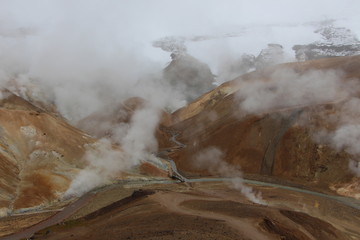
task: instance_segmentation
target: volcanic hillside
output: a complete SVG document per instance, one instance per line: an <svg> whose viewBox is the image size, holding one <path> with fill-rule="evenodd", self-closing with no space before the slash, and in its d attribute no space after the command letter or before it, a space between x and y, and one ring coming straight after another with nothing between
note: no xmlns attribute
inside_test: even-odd
<svg viewBox="0 0 360 240"><path fill-rule="evenodd" d="M349 102L359 97L360 61L360 56L333 58L309 61L300 63L289 63L280 65L260 71L251 72L224 84L202 96L187 106L172 114L173 122L168 126L172 131L179 134L176 140L185 145L170 153L170 157L174 159L179 169L189 175L221 175L220 172L209 170L209 166L199 166L196 162L195 156L206 149L215 147L222 151L222 158L230 164L241 169L245 174L270 176L303 184L329 187L341 183L358 182L348 167L348 160L352 157L356 159L355 154L343 148L335 148L332 142L315 138L320 131L330 132L335 131L340 125L340 116ZM264 84L266 92L273 91L277 94L277 86L272 85L274 73L289 70L301 77L310 72L323 72L336 70L339 74L340 86L334 90L333 96L315 101L305 97L305 101L296 104L289 102L285 98L277 105L261 108L256 112L250 112L244 109L244 93L248 85L255 84ZM353 124L359 123L359 119L353 116L351 120ZM281 77L290 82L295 80L290 77ZM265 106L269 103L265 101L260 103ZM325 88L320 91L331 91ZM349 85L348 89L341 87ZM260 95L265 92L254 93Z"/></svg>
<svg viewBox="0 0 360 240"><path fill-rule="evenodd" d="M85 151L84 144L93 143L95 140L86 134L68 124L63 120L46 112L23 99L7 91L4 91L2 100L0 102L0 174L1 178L0 185L0 215L4 215L16 209L32 207L48 203L58 198L60 193L66 191L72 178L78 173L78 168L83 166L82 157Z"/></svg>
<svg viewBox="0 0 360 240"><path fill-rule="evenodd" d="M337 196L329 192L329 186L340 193L357 197L359 179L350 170L348 162L352 159L356 161L358 153L348 144L336 146L331 136L346 123L357 124L358 116L356 105L359 94L360 56L317 60L300 63L289 63L246 74L207 93L185 107L169 115L161 112L159 126L153 130L158 139L159 148L156 155L167 160L173 171L177 172L171 160L175 161L180 173L196 179L182 179L185 183L165 178L167 169L143 164L140 170L163 178L152 179L144 176L114 183L89 192L66 206L61 211L49 209L45 212L9 216L1 219L3 239L17 239L26 237L40 239L262 239L358 239L359 211L358 201ZM45 204L58 199L85 166L86 145L97 141L69 125L60 118L44 111L21 98L6 92L1 103L1 133L2 187L7 194L1 195L4 212ZM133 98L110 109L97 112L78 124L97 137L115 138L107 127L128 123L132 117L146 102L139 98ZM316 85L316 91L325 86L326 93L307 91L305 95L290 91L286 83L298 83L300 79L323 80L326 85ZM257 107L245 105L253 97L264 101L257 101ZM216 176L233 177L229 183L229 179L215 178L210 180L199 176ZM247 178L253 178L261 181L251 181L240 179L242 171ZM261 191L260 200L251 196ZM102 162L104 156L96 156L96 162ZM95 128L100 123L104 123L104 128ZM356 133L347 135L352 141ZM282 100L274 102L274 96ZM92 175L88 182L97 176ZM249 89L253 95L247 95ZM113 155L118 160L119 155Z"/></svg>

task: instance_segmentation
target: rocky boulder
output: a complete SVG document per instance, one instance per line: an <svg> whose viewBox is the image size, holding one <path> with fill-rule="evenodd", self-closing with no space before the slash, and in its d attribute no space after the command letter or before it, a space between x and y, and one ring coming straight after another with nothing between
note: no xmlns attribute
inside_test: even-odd
<svg viewBox="0 0 360 240"><path fill-rule="evenodd" d="M360 54L360 42L354 33L350 30L346 28L340 27L336 27L332 25L329 25L318 28L314 33L319 33L323 38L319 41L304 45L298 45L292 46L298 61L303 61L315 59L344 56L352 56Z"/></svg>
<svg viewBox="0 0 360 240"><path fill-rule="evenodd" d="M201 95L213 89L214 76L208 66L190 55L185 53L179 54L171 53L172 60L169 65L165 68L163 72L164 78L168 81L170 85L179 91L183 92L188 102L192 101Z"/></svg>

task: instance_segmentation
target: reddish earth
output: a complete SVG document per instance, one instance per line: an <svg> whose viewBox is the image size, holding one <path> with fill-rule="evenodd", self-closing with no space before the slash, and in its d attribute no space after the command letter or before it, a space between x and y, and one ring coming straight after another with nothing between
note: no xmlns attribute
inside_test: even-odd
<svg viewBox="0 0 360 240"><path fill-rule="evenodd" d="M178 140L186 146L168 154L176 163L179 170L188 175L211 175L207 168L200 168L194 164L194 156L205 149L214 146L220 149L224 154L224 160L234 166L240 167L245 174L265 175L306 185L320 187L328 189L335 184L344 184L358 181L348 169L348 160L351 156L347 152L334 150L330 144L315 142L313 134L322 130L330 130L336 127L333 119L340 110L345 102L341 99L321 104L297 106L286 108L268 110L256 115L243 115L236 93L246 81L271 81L268 76L273 72L280 69L292 69L299 74L312 70L338 69L344 73L340 79L344 82L351 81L359 86L360 72L360 56L316 60L300 63L290 63L279 65L261 72L253 72L226 83L200 97L185 107L172 114L173 122L167 125L167 130L179 133ZM351 96L359 97L359 93L355 91ZM307 124L303 124L306 118Z"/></svg>
<svg viewBox="0 0 360 240"><path fill-rule="evenodd" d="M267 187L256 188L263 193L263 198L268 202L268 206L254 204L246 200L242 194L220 183L197 183L191 189L187 189L180 185L156 185L145 187L144 190L136 191L130 196L117 201L86 215L43 230L34 235L34 239L260 239L293 239L312 239L358 239L360 235L358 227L360 220L360 211L342 205L329 199ZM91 201L97 202L97 198L109 191L115 191L114 188L104 191Z"/></svg>
<svg viewBox="0 0 360 240"><path fill-rule="evenodd" d="M84 145L95 142L95 140L83 132L67 123L62 119L35 106L21 98L7 92L7 97L0 100L0 172L1 177L0 186L0 215L6 215L6 212L23 208L35 207L41 205L48 204L57 199L59 193L66 191L72 178L84 164L82 157L85 151Z"/></svg>
<svg viewBox="0 0 360 240"><path fill-rule="evenodd" d="M291 240L340 239L349 240L360 239L360 214L359 210L326 197L316 196L273 187L254 187L268 204L264 206L249 202L242 194L223 183L159 184L147 185L139 181L131 183L115 184L99 189L98 193L71 216L65 211L61 218L51 221L52 212L36 215L13 216L1 219L3 235L17 232L38 222L44 227L55 224L34 234L34 239L262 239L287 239ZM241 168L247 177L276 182L283 185L290 184L309 189L318 189L326 193L337 193L349 196L359 194L359 179L349 172L347 160L351 156L343 151L337 151L328 144L320 144L314 141L312 133L320 129L334 129L335 123L324 117L339 111L344 103L340 100L313 105L303 105L269 110L256 115L244 115L239 106L239 100L235 94L242 86L242 81L269 81L269 74L279 68L291 68L298 72L304 72L313 69L340 69L344 72L342 82L355 78L360 79L360 56L342 58L324 59L302 63L285 64L260 72L253 72L227 83L205 94L187 106L170 115L163 112L160 126L156 130L161 156L173 158L180 172L190 176L222 175L194 164L194 156L204 149L215 146L224 153L223 158L229 165ZM5 216L8 210L37 206L41 204L56 205L58 194L66 190L72 177L83 167L84 144L96 141L57 116L46 112L18 97L12 95L0 101L0 129L2 134L0 157L1 188L0 211ZM135 98L121 104L112 112L97 113L89 118L97 122L107 119L112 124L129 121L134 111L144 105L143 99ZM167 177L167 172L145 163L139 166L142 179L148 176ZM99 137L110 136L105 130L91 133ZM36 153L32 163L30 156L35 151L44 151L43 155ZM302 125L304 118L309 119L310 124ZM352 92L353 96L359 96L358 92Z"/></svg>
<svg viewBox="0 0 360 240"><path fill-rule="evenodd" d="M17 232L19 232L47 219L56 213L51 211L50 212L38 213L34 213L25 215L11 216L0 218L0 237L3 236L11 234Z"/></svg>
<svg viewBox="0 0 360 240"><path fill-rule="evenodd" d="M167 178L169 175L168 171L163 170L158 168L150 163L144 162L139 167L139 173L144 175L147 176L153 176Z"/></svg>

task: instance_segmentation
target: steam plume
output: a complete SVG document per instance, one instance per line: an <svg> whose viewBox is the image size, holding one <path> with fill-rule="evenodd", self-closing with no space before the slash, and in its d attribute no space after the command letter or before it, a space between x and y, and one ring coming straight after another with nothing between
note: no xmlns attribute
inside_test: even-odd
<svg viewBox="0 0 360 240"><path fill-rule="evenodd" d="M240 169L236 168L237 167L231 165L222 159L223 157L223 152L215 147L210 147L205 149L204 149L198 153L194 156L194 164L197 168L201 169L205 169L209 171L209 172L213 174L217 174L222 176L231 178L231 183L232 187L239 191L247 198L251 201L255 203L262 204L266 204L262 198L260 193L255 193L251 187L245 185L243 179L243 175Z"/></svg>
<svg viewBox="0 0 360 240"><path fill-rule="evenodd" d="M285 108L298 107L325 103L337 100L346 97L345 92L341 91L344 87L341 81L341 71L329 70L325 71L313 70L300 74L291 69L280 69L272 73L269 80L257 80L244 82L237 94L240 101L241 110L251 114L259 114L267 111Z"/></svg>
<svg viewBox="0 0 360 240"><path fill-rule="evenodd" d="M353 159L349 159L349 166L351 171L359 177L359 163L360 149L358 145L360 138L360 126L358 122L360 114L359 106L360 100L357 95L360 89L359 83L357 79L350 79L344 80L344 73L339 70L311 70L300 74L288 68L280 68L271 74L268 80L256 80L243 82L237 94L239 101L242 114L261 114L273 111L295 108L300 108L325 104L336 104L336 112L330 114L326 114L319 113L324 123L328 123L336 127L333 129L328 129L316 127L313 133L316 142L329 144L338 151L345 151L353 156ZM306 120L301 122L301 124L309 125L314 124Z"/></svg>

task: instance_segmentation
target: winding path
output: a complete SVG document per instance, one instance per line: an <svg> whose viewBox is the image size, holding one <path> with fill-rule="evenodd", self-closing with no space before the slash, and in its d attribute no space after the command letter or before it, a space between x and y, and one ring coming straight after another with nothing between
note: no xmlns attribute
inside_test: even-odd
<svg viewBox="0 0 360 240"><path fill-rule="evenodd" d="M96 194L96 192L89 192L81 197L75 202L71 204L64 208L64 210L56 214L48 219L22 231L9 236L1 237L0 240L15 240L27 238L30 238L34 233L52 225L60 223L69 217L79 209L86 205ZM350 198L326 194L308 190L299 188L270 183L253 180L244 179L244 183L252 185L270 187L282 189L297 192L308 194L324 198L335 201L360 211L360 201ZM147 181L123 181L118 184L135 185L168 184L173 184L182 182L179 180L151 180ZM201 178L197 179L187 179L187 182L191 183L210 182L227 182L233 180L230 178Z"/></svg>
<svg viewBox="0 0 360 240"><path fill-rule="evenodd" d="M72 203L67 206L61 211L57 213L51 217L28 228L17 233L11 235L5 236L0 238L0 240L14 240L30 238L36 232L53 225L60 223L65 219L69 217L73 214L78 210L87 204L96 194L95 192L88 192L76 201Z"/></svg>
<svg viewBox="0 0 360 240"><path fill-rule="evenodd" d="M62 222L88 203L92 199L96 196L96 190L87 193L71 204L65 207L62 211L57 213L53 216L35 225L20 232L0 238L0 240L15 240L29 238L36 232L48 227ZM355 209L360 210L360 201L352 198L338 196L326 194L300 188L253 180L243 179L243 182L246 184L269 187L282 189L297 192L313 195L335 201ZM163 184L171 184L184 182L187 183L214 182L230 182L233 178L208 178L188 179L182 176L178 171L175 163L172 159L168 158L165 160L170 161L172 176L178 180L151 180L143 181L139 180L131 181L121 181L116 184L127 185L140 185ZM180 149L187 146L176 140L177 134L171 133L171 141L178 145Z"/></svg>
<svg viewBox="0 0 360 240"><path fill-rule="evenodd" d="M247 184L260 186L265 187L269 187L282 189L297 192L308 194L336 201L342 204L358 210L360 210L360 200L357 200L353 198L339 196L322 193L300 188L283 185L253 180L245 179L243 179L243 182ZM188 182L192 183L201 182L229 182L233 179L231 178L203 178L199 179L188 179Z"/></svg>

